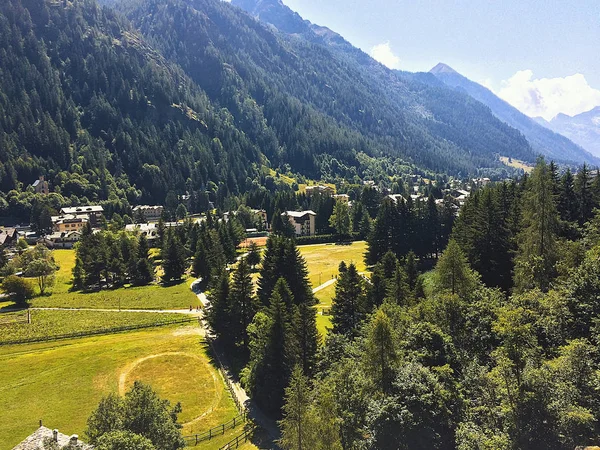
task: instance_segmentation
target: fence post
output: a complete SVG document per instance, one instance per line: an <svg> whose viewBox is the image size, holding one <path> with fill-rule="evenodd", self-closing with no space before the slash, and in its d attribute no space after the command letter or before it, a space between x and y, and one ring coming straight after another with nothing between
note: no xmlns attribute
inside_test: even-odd
<svg viewBox="0 0 600 450"><path fill-rule="evenodd" d="M212 429L209 429L209 441L212 437Z"/></svg>
<svg viewBox="0 0 600 450"><path fill-rule="evenodd" d="M195 437L195 441L196 441L195 445L198 445L198 434L196 434Z"/></svg>
<svg viewBox="0 0 600 450"><path fill-rule="evenodd" d="M225 430L225 424L222 424L222 434L224 434Z"/></svg>
<svg viewBox="0 0 600 450"><path fill-rule="evenodd" d="M29 308L27 311L27 323L30 324L31 324L31 313Z"/></svg>
<svg viewBox="0 0 600 450"><path fill-rule="evenodd" d="M233 421L233 428L235 428L236 424L236 419L234 416Z"/></svg>

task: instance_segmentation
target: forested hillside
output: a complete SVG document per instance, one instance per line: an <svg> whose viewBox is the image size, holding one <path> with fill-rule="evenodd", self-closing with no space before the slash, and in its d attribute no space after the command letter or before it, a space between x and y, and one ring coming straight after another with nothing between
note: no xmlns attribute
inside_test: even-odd
<svg viewBox="0 0 600 450"><path fill-rule="evenodd" d="M168 192L205 191L213 182L221 191L220 196L246 189L247 179L257 177L259 164L265 163L259 147L233 125L228 112L214 107L206 95L177 67L169 63L146 43L136 30L110 10L102 9L93 1L54 3L31 1L8 0L3 2L0 14L0 185L12 209L9 213L19 216L29 204L8 191L24 189L40 175L46 175L55 193L51 201L55 208L66 202L76 203L111 199L163 203Z"/></svg>

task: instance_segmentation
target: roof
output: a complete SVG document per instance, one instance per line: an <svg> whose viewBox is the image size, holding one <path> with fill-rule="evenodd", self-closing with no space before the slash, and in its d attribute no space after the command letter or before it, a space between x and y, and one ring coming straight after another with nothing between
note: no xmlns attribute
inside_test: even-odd
<svg viewBox="0 0 600 450"><path fill-rule="evenodd" d="M35 181L32 185L33 187L37 187L41 182L41 179L40 181L39 179Z"/></svg>
<svg viewBox="0 0 600 450"><path fill-rule="evenodd" d="M66 207L61 209L61 212L65 214L87 213L96 212L103 212L103 207L99 205L84 205L86 206L70 207Z"/></svg>
<svg viewBox="0 0 600 450"><path fill-rule="evenodd" d="M15 450L44 450L44 440L53 438L53 430L50 429L44 426L40 426L37 430L12 449ZM69 444L71 439L76 437L76 435L70 436L57 432L57 439L59 446L63 447ZM78 440L79 448L83 450L92 450L93 446L89 445Z"/></svg>
<svg viewBox="0 0 600 450"><path fill-rule="evenodd" d="M78 231L72 230L73 231L60 232L56 232L46 236L45 238L49 240L63 239L67 238L72 239L79 239L82 233Z"/></svg>
<svg viewBox="0 0 600 450"><path fill-rule="evenodd" d="M144 210L164 209L163 208L163 206L157 205L138 205L133 208L133 211Z"/></svg>
<svg viewBox="0 0 600 450"><path fill-rule="evenodd" d="M282 215L286 215L292 217L298 218L303 217L308 214L309 215L311 215L316 216L317 214L311 210L308 210L304 211L287 211L281 214Z"/></svg>

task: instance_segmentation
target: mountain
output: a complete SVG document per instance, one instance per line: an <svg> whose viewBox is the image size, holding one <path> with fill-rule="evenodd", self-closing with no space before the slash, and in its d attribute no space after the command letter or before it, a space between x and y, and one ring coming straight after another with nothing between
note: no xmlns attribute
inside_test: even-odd
<svg viewBox="0 0 600 450"><path fill-rule="evenodd" d="M291 28L264 24L236 6L216 0L126 0L101 7L93 0L3 0L0 14L0 216L27 219L35 202L44 202L54 210L68 204L103 203L108 217L114 212L124 215L133 203L177 203L177 195L190 193L194 211L206 209L209 200L221 207L244 198L253 198L258 207L278 190L292 188L271 176L270 167L308 178L357 182L365 178L389 182L391 176L413 171L467 175L481 172L502 177L513 173L498 161L498 154L532 162L536 158L526 139L517 131L496 119L484 105L439 83L423 82L410 74L392 72L330 30L310 24L276 1L261 3ZM42 174L50 183L53 194L44 199L27 187Z"/></svg>
<svg viewBox="0 0 600 450"><path fill-rule="evenodd" d="M255 112L274 134L281 148L279 155L284 162L313 176L341 176L357 164L356 154L363 153L373 157L399 158L401 162L434 171L455 174L473 173L482 168L507 170L498 160L497 154L533 161L536 155L521 134L497 120L486 107L441 85L435 87L401 76L379 64L332 32L308 24L281 3L274 1L233 3L204 0L130 1L124 0L119 7L147 39L160 49L167 59L179 65L216 102L228 108L237 124L243 125L246 107L256 105ZM281 18L279 26L259 22L234 6L252 6L269 9L270 17ZM360 136L361 148L329 143L333 136L353 136ZM339 131L325 135L318 131L323 125Z"/></svg>
<svg viewBox="0 0 600 450"><path fill-rule="evenodd" d="M600 106L591 110L572 117L564 114L559 114L549 122L545 121L541 122L550 129L565 136L581 146L596 156L600 158Z"/></svg>
<svg viewBox="0 0 600 450"><path fill-rule="evenodd" d="M504 122L522 132L528 140L534 151L554 160L575 163L581 163L585 162L597 165L600 161L586 150L591 150L584 146L585 150L580 147L581 143L575 139L569 140L573 136L565 133L561 133L557 128L561 128L557 122L557 127L550 126L556 133L541 125L534 119L527 116L497 96L491 91L483 86L464 77L446 64L440 63L431 69L430 73L450 87L458 91L466 93L475 99L489 107L494 115Z"/></svg>

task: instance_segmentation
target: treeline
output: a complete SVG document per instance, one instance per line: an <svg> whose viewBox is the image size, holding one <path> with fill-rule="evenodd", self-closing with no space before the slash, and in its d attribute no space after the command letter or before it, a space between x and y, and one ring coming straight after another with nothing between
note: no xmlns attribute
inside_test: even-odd
<svg viewBox="0 0 600 450"><path fill-rule="evenodd" d="M81 240L76 244L76 261L73 271L73 288L86 290L118 287L128 283L135 285L146 285L156 280L155 260L160 261L160 282L169 283L181 280L189 269L206 284L210 281L211 275L219 274L225 271L226 265L233 262L236 256L236 249L244 234L244 230L235 218L225 221L216 219L209 213L206 219L199 224L188 219L175 226L167 226L161 218L156 226L156 235L153 245L159 249L159 255L151 256L148 240L145 233L132 233L106 230L94 232L88 224L83 228Z"/></svg>
<svg viewBox="0 0 600 450"><path fill-rule="evenodd" d="M209 297L208 321L213 331L230 355L234 357L241 369L242 381L254 400L268 413L277 417L283 402L284 389L288 385L294 366L299 365L306 374L314 374L319 337L316 327L316 311L313 307L316 301L309 283L306 265L292 239L275 235L268 239L262 259L257 292L255 292L251 276L251 268L246 257L240 260L231 279L227 272L222 272L214 279Z"/></svg>
<svg viewBox="0 0 600 450"><path fill-rule="evenodd" d="M574 196L569 203L579 205L578 214L565 221L565 212L552 188L562 185L551 166L540 160L531 175L518 183L490 186L474 194L459 216L453 235L432 272L419 274L412 252L399 259L391 250L378 260L369 279L359 276L354 266L342 264L332 308L332 329L318 354L315 373L305 373L298 365L292 372L283 407L281 446L285 449L455 449L504 450L542 448L571 450L579 445L595 445L600 438L600 424L597 374L600 367L597 324L600 317L600 209L588 209L588 192L593 206L598 204L597 180L582 168L573 182ZM513 244L509 252L499 252L501 239L484 236L486 229L493 236L501 230ZM496 272L479 273L470 263L472 251L479 255L479 267L490 261ZM505 257L514 268L500 277ZM471 233L464 232L466 225L473 226ZM473 241L463 241L468 233ZM568 172L559 178L569 180Z"/></svg>

